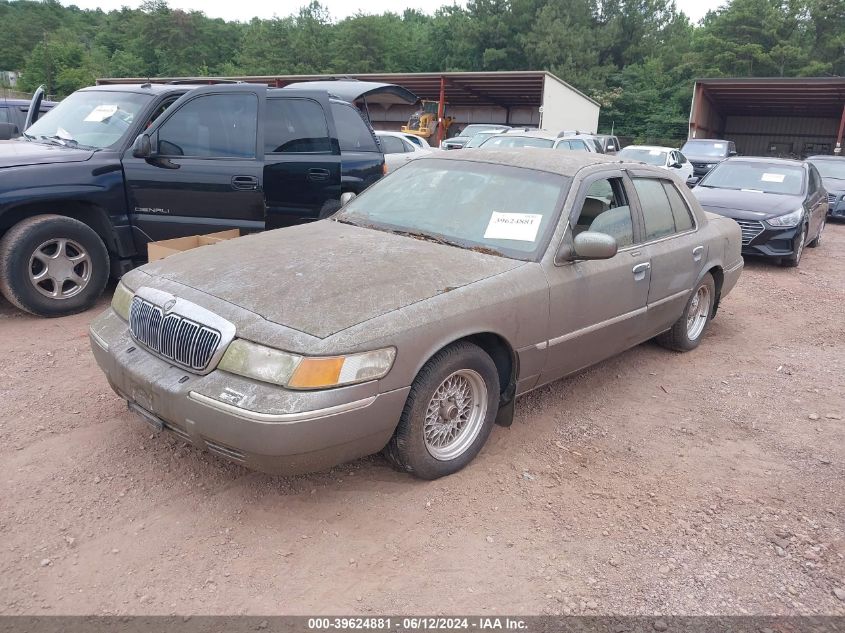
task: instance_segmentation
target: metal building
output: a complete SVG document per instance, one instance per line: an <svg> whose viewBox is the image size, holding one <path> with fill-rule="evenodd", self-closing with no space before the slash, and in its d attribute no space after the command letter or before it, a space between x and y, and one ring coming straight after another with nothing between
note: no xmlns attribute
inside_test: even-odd
<svg viewBox="0 0 845 633"><path fill-rule="evenodd" d="M552 131L573 130L596 133L600 108L599 104L556 76L544 71L515 71L509 72L386 73L379 74L250 76L215 78L206 77L184 78L156 78L153 82L190 81L206 83L223 79L262 83L272 87L282 87L295 82L340 79L353 79L397 84L413 92L421 99L446 102L444 115L453 118L459 127L472 123L493 123L544 128ZM375 129L397 130L406 123L415 110L413 105L385 103L367 103L370 116ZM121 83L146 83L148 78L99 78L98 84Z"/></svg>
<svg viewBox="0 0 845 633"><path fill-rule="evenodd" d="M695 84L689 122L689 138L716 138L734 141L739 154L746 155L793 157L803 158L813 154L840 154L845 126L845 77L824 78L755 78L699 79Z"/></svg>

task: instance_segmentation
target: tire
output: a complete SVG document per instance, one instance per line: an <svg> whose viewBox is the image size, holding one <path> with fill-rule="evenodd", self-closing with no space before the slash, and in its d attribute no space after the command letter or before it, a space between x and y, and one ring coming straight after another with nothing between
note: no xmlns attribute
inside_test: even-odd
<svg viewBox="0 0 845 633"><path fill-rule="evenodd" d="M38 215L24 220L13 226L0 240L0 292L10 303L23 310L39 316L56 317L73 314L90 308L100 296L109 278L109 255L103 241L89 226L75 219L57 215ZM53 262L53 271L44 262Z"/></svg>
<svg viewBox="0 0 845 633"><path fill-rule="evenodd" d="M815 239L808 244L808 247L815 248L821 245L822 237L823 232L826 225L826 218L823 218L820 226L819 231Z"/></svg>
<svg viewBox="0 0 845 633"><path fill-rule="evenodd" d="M781 259L781 265L785 267L798 267L803 253L804 243L806 241L807 225L803 224L800 236L797 242L798 246L792 255Z"/></svg>
<svg viewBox="0 0 845 633"><path fill-rule="evenodd" d="M497 369L492 359L480 347L468 342L458 342L440 351L425 364L413 382L397 429L384 451L387 458L397 469L411 473L419 478L431 480L455 473L467 465L480 451L492 430L499 406L499 382ZM441 400L440 411L433 409L437 392L475 394L470 401L469 409L461 431L455 424L462 418L460 410L463 406L460 396L456 400ZM450 428L458 434L450 439L439 434ZM432 423L427 427L427 416ZM428 427L428 442L425 434Z"/></svg>
<svg viewBox="0 0 845 633"><path fill-rule="evenodd" d="M673 325L671 329L659 335L656 340L662 346L675 351L684 352L693 350L698 346L704 335L712 317L715 298L715 283L712 276L707 272L695 287L680 318ZM703 306L701 301L707 301ZM696 317L690 317L694 313Z"/></svg>

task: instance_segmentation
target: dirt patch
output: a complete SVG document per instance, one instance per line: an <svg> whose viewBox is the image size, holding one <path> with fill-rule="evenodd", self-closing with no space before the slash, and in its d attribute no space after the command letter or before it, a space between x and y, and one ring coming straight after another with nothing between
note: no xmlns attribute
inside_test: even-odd
<svg viewBox="0 0 845 633"><path fill-rule="evenodd" d="M497 428L479 458L459 475L424 483L393 471L377 456L314 475L283 479L250 472L165 436L154 436L109 389L88 348L87 324L107 303L86 314L55 320L34 319L0 303L0 460L3 476L0 503L0 614L300 614L304 613L653 614L844 614L845 546L845 253L845 225L829 225L822 248L808 250L799 270L751 261L697 352L676 355L648 343L579 375L530 394L518 401L513 428Z"/></svg>

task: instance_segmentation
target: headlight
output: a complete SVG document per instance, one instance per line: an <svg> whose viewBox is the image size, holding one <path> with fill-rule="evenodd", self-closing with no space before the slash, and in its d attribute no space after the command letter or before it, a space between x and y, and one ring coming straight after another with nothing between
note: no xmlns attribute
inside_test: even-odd
<svg viewBox="0 0 845 633"><path fill-rule="evenodd" d="M390 371L396 352L395 348L389 348L344 356L322 357L306 357L286 352L237 338L230 344L219 365L219 369L261 381L295 389L321 389L353 384L381 378Z"/></svg>
<svg viewBox="0 0 845 633"><path fill-rule="evenodd" d="M134 294L123 282L119 282L116 287L112 298L111 305L112 309L124 320L128 321L129 317L130 307Z"/></svg>
<svg viewBox="0 0 845 633"><path fill-rule="evenodd" d="M804 211L802 207L792 212L766 220L767 223L773 226L780 227L793 227L799 224L803 217Z"/></svg>

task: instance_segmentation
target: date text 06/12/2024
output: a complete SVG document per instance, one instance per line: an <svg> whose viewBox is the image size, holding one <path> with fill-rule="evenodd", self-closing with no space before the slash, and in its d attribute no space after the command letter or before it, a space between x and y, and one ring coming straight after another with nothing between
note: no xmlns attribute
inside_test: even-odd
<svg viewBox="0 0 845 633"><path fill-rule="evenodd" d="M399 618L379 617L334 617L332 618L309 618L307 626L310 631L353 630L377 630L410 631L440 630L444 631L461 630L523 630L527 627L525 621L517 618L499 617L479 617L475 618L455 617L403 617Z"/></svg>

